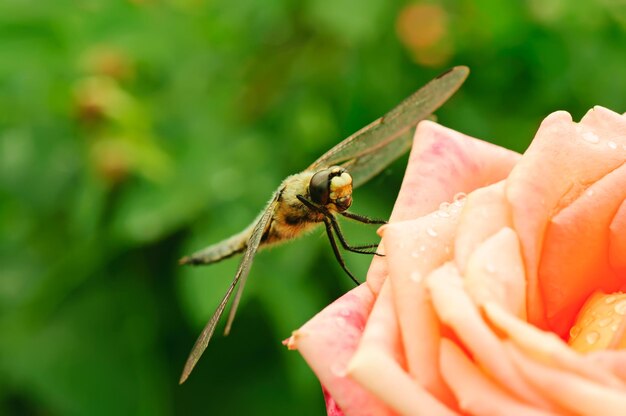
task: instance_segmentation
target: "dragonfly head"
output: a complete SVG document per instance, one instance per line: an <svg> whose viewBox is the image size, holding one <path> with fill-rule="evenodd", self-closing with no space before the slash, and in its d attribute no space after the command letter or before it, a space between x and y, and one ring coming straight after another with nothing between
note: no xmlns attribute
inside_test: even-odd
<svg viewBox="0 0 626 416"><path fill-rule="evenodd" d="M334 166L319 171L312 176L309 185L309 193L313 202L320 205L325 206L333 204L339 212L343 212L349 208L352 202L352 177L343 167Z"/></svg>

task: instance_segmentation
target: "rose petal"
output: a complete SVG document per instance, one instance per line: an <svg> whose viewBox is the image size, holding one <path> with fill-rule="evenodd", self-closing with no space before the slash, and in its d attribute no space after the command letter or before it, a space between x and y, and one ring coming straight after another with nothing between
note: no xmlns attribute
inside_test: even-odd
<svg viewBox="0 0 626 416"><path fill-rule="evenodd" d="M579 125L573 123L569 114L561 111L552 114L543 121L532 143L522 159L515 167L507 179L506 186L507 198L513 208L513 223L521 241L526 269L528 286L529 320L542 328L547 326L543 301L538 285L537 274L545 230L551 217L582 194L588 184L593 182L623 163L626 152L622 138L610 137L616 140L617 148L613 149L603 137L601 141L600 136L609 130L619 132L624 130L624 118L605 109L597 107L586 115Z"/></svg>
<svg viewBox="0 0 626 416"><path fill-rule="evenodd" d="M579 375L597 383L601 383L612 388L625 389L626 385L618 378L608 372L606 368L599 367L592 361L574 351L560 338L551 332L543 331L518 319L496 303L491 302L484 305L484 312L491 323L509 337L510 341L514 343L524 354L541 363Z"/></svg>
<svg viewBox="0 0 626 416"><path fill-rule="evenodd" d="M452 204L448 208L412 221L394 222L381 229L384 244L391 249L386 257L389 267L391 285L393 292L396 312L398 316L409 373L425 388L444 403L451 405L455 402L439 373L438 363L440 331L438 320L432 308L429 296L423 284L422 276L426 276L438 265L451 259L454 232L461 210L461 204Z"/></svg>
<svg viewBox="0 0 626 416"><path fill-rule="evenodd" d="M520 157L518 153L457 132L430 121L422 121L417 127L414 141L406 173L391 217L393 221L417 218L436 210L442 201L451 201L456 193L463 192L467 193L475 189L500 181L506 177Z"/></svg>
<svg viewBox="0 0 626 416"><path fill-rule="evenodd" d="M626 326L626 294L620 292L608 294L598 291L589 297L578 314L575 324L570 331L570 337L568 344L575 350L581 352L610 349L624 349Z"/></svg>
<svg viewBox="0 0 626 416"><path fill-rule="evenodd" d="M510 209L506 200L504 190L504 180L495 184L475 190L469 194L456 232L455 245L455 261L461 271L465 272L467 261L478 245L504 227L512 228Z"/></svg>
<svg viewBox="0 0 626 416"><path fill-rule="evenodd" d="M441 343L441 367L443 375L453 390L463 410L471 414L480 415L502 415L505 408L507 416L547 415L554 414L528 406L518 401L487 377L474 363L470 361L460 348L450 341L445 339Z"/></svg>
<svg viewBox="0 0 626 416"><path fill-rule="evenodd" d="M626 281L626 203L624 200L618 209L610 225L609 248L609 264L618 277L619 281L624 282ZM620 290L626 290L624 283L620 288Z"/></svg>
<svg viewBox="0 0 626 416"><path fill-rule="evenodd" d="M370 316L359 347L353 357L348 368L349 376L364 386L400 414L449 415L455 415L453 411L449 410L409 377L403 368L403 355L400 347L398 326L393 306L392 294L390 285L388 280L383 285Z"/></svg>
<svg viewBox="0 0 626 416"><path fill-rule="evenodd" d="M537 390L566 409L576 414L595 416L600 415L606 416L613 415L617 416L623 415L626 408L626 394L622 391L614 390L587 380L569 372L555 369L538 363L530 359L520 352L511 344L506 344L506 351L516 365L519 370L529 382L536 386Z"/></svg>
<svg viewBox="0 0 626 416"><path fill-rule="evenodd" d="M367 318L374 301L374 297L367 285L361 285L346 294L324 309L293 334L288 343L290 349L298 349L301 354L315 373L323 386L327 389L341 409L347 414L357 413L362 409L371 409L372 414L383 415L390 414L389 410L376 398L353 381L345 376L347 364L356 349Z"/></svg>
<svg viewBox="0 0 626 416"><path fill-rule="evenodd" d="M464 287L476 305L481 305L490 301L496 302L521 319L526 319L526 283L519 243L515 232L510 228L504 228L490 237L476 248L469 260L464 277Z"/></svg>
<svg viewBox="0 0 626 416"><path fill-rule="evenodd" d="M456 268L450 262L439 268L429 275L426 281L426 285L431 292L433 305L441 321L448 325L460 339L463 346L470 351L475 361L494 379L499 383L514 397L540 408L550 409L551 405L531 388L521 377L504 352L502 343L483 320L477 309L463 289L463 282Z"/></svg>
<svg viewBox="0 0 626 416"><path fill-rule="evenodd" d="M580 196L556 214L547 227L539 270L539 286L545 302L546 314L551 329L561 336L566 337L578 311L590 294L599 289L609 293L618 290L622 284L609 265L609 227L615 214L626 196L626 165L622 165L607 174L592 185ZM626 227L621 231L626 232Z"/></svg>
<svg viewBox="0 0 626 416"><path fill-rule="evenodd" d="M589 360L605 369L626 382L626 351L605 350L607 351L599 351L593 352L587 355Z"/></svg>
<svg viewBox="0 0 626 416"><path fill-rule="evenodd" d="M461 192L468 193L473 190L502 180L506 177L520 157L518 153L462 134L427 120L419 123L417 127L407 169L395 204L390 218L390 222L414 219L435 211L443 201L452 201L455 195ZM373 292L377 293L387 273L386 263L379 258L374 258L369 270L367 281Z"/></svg>

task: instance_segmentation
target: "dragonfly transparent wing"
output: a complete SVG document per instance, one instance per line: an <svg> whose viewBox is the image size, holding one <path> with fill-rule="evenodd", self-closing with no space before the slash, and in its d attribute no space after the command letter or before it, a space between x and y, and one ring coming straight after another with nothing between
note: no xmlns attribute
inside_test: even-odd
<svg viewBox="0 0 626 416"><path fill-rule="evenodd" d="M228 319L226 332L229 330L237 308L241 294L251 267L254 257L257 251L263 235L270 223L276 207L276 196L275 194L263 213L259 218L253 230L236 274L232 282L213 315L196 341L185 364L180 380L180 384L184 383L207 347L210 340L230 298L237 284L240 283Z"/></svg>
<svg viewBox="0 0 626 416"><path fill-rule="evenodd" d="M402 102L382 117L376 120L339 143L314 162L307 170L312 170L333 165L342 165L349 169L356 186L365 182L410 148L411 135L406 133L420 121L428 117L454 94L468 76L470 70L464 66L457 66L438 76Z"/></svg>

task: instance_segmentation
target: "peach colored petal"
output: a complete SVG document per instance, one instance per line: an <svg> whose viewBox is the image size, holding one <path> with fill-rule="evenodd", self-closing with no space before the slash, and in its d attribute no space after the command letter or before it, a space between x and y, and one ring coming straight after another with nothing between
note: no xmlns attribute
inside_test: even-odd
<svg viewBox="0 0 626 416"><path fill-rule="evenodd" d="M479 244L504 227L512 228L510 209L506 200L504 190L504 180L489 186L475 190L468 195L456 234L455 243L455 260L458 268L464 273L469 258Z"/></svg>
<svg viewBox="0 0 626 416"><path fill-rule="evenodd" d="M626 293L619 292L608 294L598 291L589 297L579 312L575 324L570 331L570 338L568 342L571 348L579 352L586 352L610 349L623 349L626 336Z"/></svg>
<svg viewBox="0 0 626 416"><path fill-rule="evenodd" d="M462 134L427 120L419 123L417 127L407 169L390 218L390 222L414 219L436 210L442 202L452 201L455 195L461 192L468 193L475 189L503 180L509 173L520 157L518 153ZM377 293L387 273L386 263L379 258L374 258L368 273L367 281L373 292Z"/></svg>
<svg viewBox="0 0 626 416"><path fill-rule="evenodd" d="M442 202L452 200L455 194L461 192L468 193L475 189L500 181L506 177L520 157L518 153L460 133L430 121L422 121L418 126L404 179L391 217L391 221L413 219L436 210Z"/></svg>
<svg viewBox="0 0 626 416"><path fill-rule="evenodd" d="M600 366L626 382L626 351L622 350L618 351L614 350L607 350L605 351L599 351L593 352L587 355L588 359Z"/></svg>
<svg viewBox="0 0 626 416"><path fill-rule="evenodd" d="M519 374L504 352L502 343L483 320L477 308L463 289L463 282L455 266L451 263L447 263L430 274L426 280L426 284L432 296L432 302L440 320L451 328L460 339L464 348L471 352L474 359L494 380L502 385L512 397L522 400L539 408L550 409L551 405L533 390Z"/></svg>
<svg viewBox="0 0 626 416"><path fill-rule="evenodd" d="M513 208L513 222L521 241L526 268L528 284L529 319L532 323L545 328L547 323L537 279L540 254L543 246L543 238L549 219L583 193L586 187L623 163L626 155L623 139L614 135L607 139L601 135L608 131L623 132L624 117L601 108L596 107L587 114L580 124L573 123L569 114L561 111L549 115L542 123L533 141L521 161L516 165L507 179L506 188L507 198ZM617 147L613 148L609 141L616 143Z"/></svg>
<svg viewBox="0 0 626 416"><path fill-rule="evenodd" d="M394 311L391 288L388 280L382 287L366 326L360 345L349 364L348 369L348 375L373 393L400 414L411 415L453 415L456 414L438 401L408 376L403 367L403 355L401 350L397 320Z"/></svg>
<svg viewBox="0 0 626 416"><path fill-rule="evenodd" d="M621 282L626 282L626 200L620 206L610 225L609 248L609 262L613 271L615 272ZM623 284L620 288L620 290L626 290L626 284Z"/></svg>
<svg viewBox="0 0 626 416"><path fill-rule="evenodd" d="M559 370L537 363L520 352L511 344L506 344L506 351L521 373L531 383L544 395L572 413L593 416L601 415L606 416L614 415L616 416L623 415L626 408L626 394L622 391L614 390L588 380L566 371Z"/></svg>
<svg viewBox="0 0 626 416"><path fill-rule="evenodd" d="M339 406L347 415L354 414L364 414L361 409L369 409L371 415L385 415L390 414L389 409L377 399L352 380L345 376L347 364L356 349L369 313L374 301L374 296L365 284L352 290L324 309L299 329L294 332L288 343L289 349L298 349L301 354L315 373L322 384L328 391Z"/></svg>
<svg viewBox="0 0 626 416"><path fill-rule="evenodd" d="M463 411L470 414L486 416L491 415L498 416L503 414L503 410L506 409L506 416L550 415L555 414L545 410L540 410L519 402L490 379L462 352L460 348L446 338L441 341L441 369L446 381L452 388Z"/></svg>
<svg viewBox="0 0 626 416"><path fill-rule="evenodd" d="M392 223L382 228L383 242L389 249L386 259L388 264L396 311L399 321L407 364L410 375L442 402L452 406L454 400L441 378L437 362L440 334L438 320L432 308L429 296L423 284L422 277L427 275L439 265L451 259L454 233L462 204L458 202L432 214L424 216L416 220Z"/></svg>
<svg viewBox="0 0 626 416"><path fill-rule="evenodd" d="M551 329L563 337L567 336L577 313L587 298L597 289L610 293L618 290L622 283L613 272L609 264L609 227L615 214L626 196L626 164L623 164L596 181L584 193L555 215L547 227L539 270L539 286L545 302L546 314ZM626 227L621 231L626 232Z"/></svg>
<svg viewBox="0 0 626 416"><path fill-rule="evenodd" d="M515 233L511 228L502 228L477 247L469 259L464 277L464 287L476 305L481 305L489 301L494 301L521 319L526 319L526 284L519 242Z"/></svg>
<svg viewBox="0 0 626 416"><path fill-rule="evenodd" d="M500 305L491 301L483 306L487 319L500 331L505 334L516 347L526 355L538 362L563 370L567 371L608 387L624 390L626 386L623 381L608 372L606 368L599 367L596 363L577 353L573 350L560 338L551 332L543 331L525 322L518 319Z"/></svg>

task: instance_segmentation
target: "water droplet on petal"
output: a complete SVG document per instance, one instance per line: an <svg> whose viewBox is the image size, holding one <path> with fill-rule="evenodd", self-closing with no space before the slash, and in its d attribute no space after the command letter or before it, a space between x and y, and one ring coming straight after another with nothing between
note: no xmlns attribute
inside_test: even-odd
<svg viewBox="0 0 626 416"><path fill-rule="evenodd" d="M626 299L624 299L615 304L614 309L617 314L622 315L626 315Z"/></svg>
<svg viewBox="0 0 626 416"><path fill-rule="evenodd" d="M618 145L613 141L608 141L607 144L609 148L614 150L617 149Z"/></svg>
<svg viewBox="0 0 626 416"><path fill-rule="evenodd" d="M582 134L582 138L586 141L592 144L595 144L599 143L600 139L597 135L591 132L586 132Z"/></svg>
<svg viewBox="0 0 626 416"><path fill-rule="evenodd" d="M429 227L426 231L427 234L432 237L436 237L438 234L433 228Z"/></svg>
<svg viewBox="0 0 626 416"><path fill-rule="evenodd" d="M442 211L447 211L450 207L450 203L446 202L442 202L439 207L439 210Z"/></svg>
<svg viewBox="0 0 626 416"><path fill-rule="evenodd" d="M465 201L467 197L467 196L464 192L460 192L456 194L455 194L453 198L454 204L458 206L462 205Z"/></svg>
<svg viewBox="0 0 626 416"><path fill-rule="evenodd" d="M337 317L336 320L336 325L343 329L344 327L345 329L348 325L348 324L345 318L341 317Z"/></svg>
<svg viewBox="0 0 626 416"><path fill-rule="evenodd" d="M611 296L607 296L604 300L604 303L608 305L608 304L612 304L616 300L616 296L614 295L609 295Z"/></svg>
<svg viewBox="0 0 626 416"><path fill-rule="evenodd" d="M594 190L590 189L589 188L586 192L586 195L590 197L592 197L594 194L595 193Z"/></svg>
<svg viewBox="0 0 626 416"><path fill-rule="evenodd" d="M591 345L596 343L600 338L600 334L596 331L591 331L585 335L585 339L587 343Z"/></svg>
<svg viewBox="0 0 626 416"><path fill-rule="evenodd" d="M577 337L580 333L581 329L578 325L574 325L570 330L569 333L571 338L573 338Z"/></svg>
<svg viewBox="0 0 626 416"><path fill-rule="evenodd" d="M426 245L420 245L419 247L419 251L424 252L425 252L427 248Z"/></svg>
<svg viewBox="0 0 626 416"><path fill-rule="evenodd" d="M422 274L421 273L417 271L414 271L410 273L410 279L415 282L421 282L422 278Z"/></svg>
<svg viewBox="0 0 626 416"><path fill-rule="evenodd" d="M337 377L345 377L347 373L345 365L344 365L340 363L335 363L330 366L331 373Z"/></svg>
<svg viewBox="0 0 626 416"><path fill-rule="evenodd" d="M603 328L608 326L613 320L613 318L611 317L608 317L597 320L597 324L598 326Z"/></svg>
<svg viewBox="0 0 626 416"><path fill-rule="evenodd" d="M442 218L446 218L450 217L450 213L449 213L445 210L439 210L438 212L438 216Z"/></svg>
<svg viewBox="0 0 626 416"><path fill-rule="evenodd" d="M445 246L444 250L446 254L450 254L451 251L450 246Z"/></svg>
<svg viewBox="0 0 626 416"><path fill-rule="evenodd" d="M611 324L610 329L611 331L615 332L619 329L619 325L616 323L612 325Z"/></svg>

